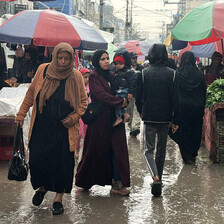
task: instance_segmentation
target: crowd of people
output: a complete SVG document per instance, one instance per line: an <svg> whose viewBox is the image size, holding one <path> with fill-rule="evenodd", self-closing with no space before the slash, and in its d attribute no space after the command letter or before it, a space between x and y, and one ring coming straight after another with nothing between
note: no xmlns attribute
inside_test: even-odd
<svg viewBox="0 0 224 224"><path fill-rule="evenodd" d="M40 62L35 46L26 47L25 52L20 44L16 47L14 66L17 82L26 82L31 83L16 118L17 125L22 126L27 113L31 107L33 107L29 133L29 162L32 187L35 191L32 201L35 206L39 206L42 202L46 193L50 191L56 192L53 201L53 215L62 214L64 210L62 201L64 193L71 193L75 175L75 185L87 191L94 185L111 185L110 193L125 196L129 195L130 179L130 170L126 131L126 127L130 132L130 136L136 137L140 132L141 120L144 125L144 156L152 178L151 192L156 198L162 194L162 178L166 153L166 147L168 135L178 144L184 164L195 164L201 142L203 118L206 98L206 87L216 79L222 77L222 55L216 51L213 55L212 64L201 70L196 66L194 54L188 51L183 54L178 67L169 58L164 44L155 44L150 48L146 61L141 65L137 63L138 55L134 52L129 52L124 48L119 49L115 54L112 63L106 50L96 50L92 58L93 69L84 68L76 69L74 65L74 50L68 43L60 43L53 49L52 60L46 63ZM102 110L89 125L83 123L82 116L90 102L102 105ZM0 60L1 84L7 86L2 77L5 70L1 49ZM76 173L74 174L75 161L79 161Z"/></svg>

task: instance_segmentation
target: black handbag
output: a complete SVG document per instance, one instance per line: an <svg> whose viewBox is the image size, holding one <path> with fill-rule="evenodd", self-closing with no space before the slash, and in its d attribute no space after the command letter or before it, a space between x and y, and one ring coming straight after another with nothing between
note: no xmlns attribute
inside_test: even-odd
<svg viewBox="0 0 224 224"><path fill-rule="evenodd" d="M28 164L26 160L25 149L24 151L23 133L22 129L19 125L16 130L16 133L14 138L13 153L12 159L11 159L9 163L8 178L9 180L24 181L27 179L28 171L29 169Z"/></svg>
<svg viewBox="0 0 224 224"><path fill-rule="evenodd" d="M103 104L97 101L95 101L88 104L88 106L84 114L81 118L84 123L85 124L89 125L90 124L98 117L103 110Z"/></svg>

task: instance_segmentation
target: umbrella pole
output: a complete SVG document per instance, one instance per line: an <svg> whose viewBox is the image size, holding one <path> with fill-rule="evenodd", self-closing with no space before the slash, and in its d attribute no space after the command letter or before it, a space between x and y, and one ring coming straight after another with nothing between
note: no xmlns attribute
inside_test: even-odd
<svg viewBox="0 0 224 224"><path fill-rule="evenodd" d="M222 52L223 57L224 56L224 52L223 43L223 39L221 39Z"/></svg>

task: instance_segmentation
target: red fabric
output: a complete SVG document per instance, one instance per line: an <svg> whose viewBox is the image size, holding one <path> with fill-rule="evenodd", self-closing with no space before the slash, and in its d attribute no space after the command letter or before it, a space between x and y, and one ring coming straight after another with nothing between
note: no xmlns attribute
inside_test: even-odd
<svg viewBox="0 0 224 224"><path fill-rule="evenodd" d="M224 4L223 0L216 0L213 8L213 30L216 37L218 37L223 38L224 36L224 25L223 21L224 17L223 18L224 14Z"/></svg>
<svg viewBox="0 0 224 224"><path fill-rule="evenodd" d="M72 25L64 15L54 10L44 10L41 13L36 26L33 36L33 41L34 45L41 46L50 46L50 42L52 47L57 45L58 43L62 42L62 33L63 35L63 42L67 42L68 43L74 47L79 47L81 40L80 36L78 34ZM52 38L52 32L56 35ZM69 37L73 36L74 38L72 39Z"/></svg>
<svg viewBox="0 0 224 224"><path fill-rule="evenodd" d="M125 60L124 60L123 56L119 56L115 57L113 61L115 62L119 62L123 64L125 64Z"/></svg>
<svg viewBox="0 0 224 224"><path fill-rule="evenodd" d="M90 73L90 72L87 68L84 68L80 69L81 74L84 75L86 73Z"/></svg>
<svg viewBox="0 0 224 224"><path fill-rule="evenodd" d="M218 40L220 40L220 38L215 35L213 31L212 30L212 35L209 37L208 38L196 41L189 41L189 44L192 45L201 45L206 44L217 41Z"/></svg>

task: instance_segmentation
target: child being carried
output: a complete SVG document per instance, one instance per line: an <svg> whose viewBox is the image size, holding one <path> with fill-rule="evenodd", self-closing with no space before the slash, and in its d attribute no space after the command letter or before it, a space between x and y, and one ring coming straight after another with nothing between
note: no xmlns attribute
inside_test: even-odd
<svg viewBox="0 0 224 224"><path fill-rule="evenodd" d="M131 59L130 54L127 50L122 48L115 54L113 62L116 69L115 74L115 80L116 96L120 96L124 98L132 99L136 90L137 86L137 77L136 73L131 67ZM116 108L115 112L116 114L116 120L113 126L116 126L122 122L126 122L129 120L130 116L126 111L124 108Z"/></svg>

